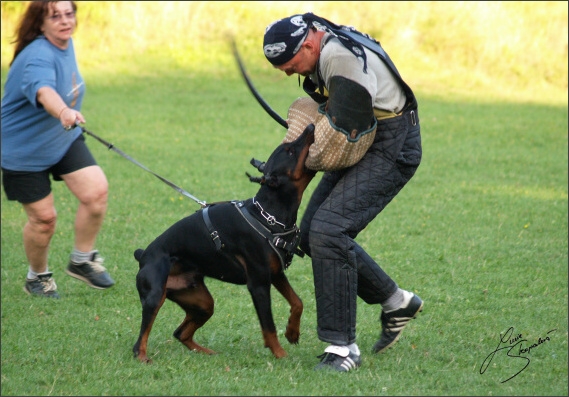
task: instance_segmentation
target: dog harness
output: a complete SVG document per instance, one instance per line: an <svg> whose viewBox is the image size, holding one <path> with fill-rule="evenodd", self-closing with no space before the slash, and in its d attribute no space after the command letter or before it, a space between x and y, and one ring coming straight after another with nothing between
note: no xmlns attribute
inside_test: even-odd
<svg viewBox="0 0 569 397"><path fill-rule="evenodd" d="M280 233L275 233L263 224L249 212L245 205L245 201L231 201L237 210L252 228L265 239L278 256L284 271L291 265L294 253L303 258L304 252L298 248L300 241L300 231L296 225L290 229ZM222 251L224 247L218 232L213 225L209 216L208 212L210 205L202 209L203 218L217 251ZM253 197L253 201L260 211L262 216L266 219L268 225L271 226L277 224L286 229L285 225L277 221L275 217L265 212L257 201Z"/></svg>

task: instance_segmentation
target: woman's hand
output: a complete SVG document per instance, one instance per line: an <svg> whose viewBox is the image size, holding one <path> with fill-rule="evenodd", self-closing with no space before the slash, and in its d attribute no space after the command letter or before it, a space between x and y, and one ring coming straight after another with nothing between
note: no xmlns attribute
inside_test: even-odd
<svg viewBox="0 0 569 397"><path fill-rule="evenodd" d="M59 115L59 119L63 127L67 130L69 130L79 123L85 123L85 120L82 114L78 111L74 109L70 108L66 106L60 111Z"/></svg>
<svg viewBox="0 0 569 397"><path fill-rule="evenodd" d="M37 93L37 101L42 104L45 109L49 114L58 119L66 130L70 130L74 126L79 123L86 123L85 119L80 112L68 106L67 105L56 91L49 87L41 87Z"/></svg>

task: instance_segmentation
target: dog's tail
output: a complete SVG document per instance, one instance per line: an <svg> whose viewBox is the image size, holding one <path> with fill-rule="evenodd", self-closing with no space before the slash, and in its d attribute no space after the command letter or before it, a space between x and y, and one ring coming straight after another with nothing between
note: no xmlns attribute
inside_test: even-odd
<svg viewBox="0 0 569 397"><path fill-rule="evenodd" d="M140 248L139 248L134 251L134 256L137 261L141 261L140 260L144 252L144 250Z"/></svg>

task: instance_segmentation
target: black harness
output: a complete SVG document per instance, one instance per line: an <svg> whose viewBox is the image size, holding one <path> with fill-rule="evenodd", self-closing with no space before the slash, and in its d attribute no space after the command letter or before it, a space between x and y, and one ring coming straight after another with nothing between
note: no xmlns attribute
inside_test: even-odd
<svg viewBox="0 0 569 397"><path fill-rule="evenodd" d="M378 55L379 59L383 61L390 71L396 80L401 86L407 98L407 102L403 110L414 109L418 108L416 98L412 90L403 79L389 56L378 41L357 31L341 29L335 29L330 26L328 26L331 31L355 42L367 48ZM311 80L309 76L306 76L303 83L303 89L312 99L321 104L327 101L328 97L324 95L324 83L320 73L319 68L317 68L318 86ZM336 36L331 35L327 38L327 42ZM323 20L319 20L321 23Z"/></svg>
<svg viewBox="0 0 569 397"><path fill-rule="evenodd" d="M276 224L283 228L283 232L274 232L269 228L260 222L257 218L253 216L245 206L245 201L230 201L239 213L245 220L258 234L262 236L278 256L284 271L291 265L294 254L303 257L305 253L298 248L300 241L300 229L295 225L287 230L285 225L277 221L275 217L265 212L253 197L253 202L257 207L269 226L273 226ZM218 252L223 251L224 245L209 216L208 212L210 205L202 209L202 213L204 221Z"/></svg>

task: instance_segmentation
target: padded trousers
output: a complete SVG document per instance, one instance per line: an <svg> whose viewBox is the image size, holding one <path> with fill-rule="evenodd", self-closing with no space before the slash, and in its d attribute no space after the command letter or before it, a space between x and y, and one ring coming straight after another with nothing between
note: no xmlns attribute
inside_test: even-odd
<svg viewBox="0 0 569 397"><path fill-rule="evenodd" d="M421 161L422 151L420 129L417 112L411 118L409 109L403 115L379 121L374 142L361 160L349 168L325 173L311 196L301 222L301 237L300 248L312 259L317 315L317 329L319 340L337 345L346 345L356 342L356 321L357 295L370 305L385 302L399 287L372 258L355 241L356 236L379 214L413 176Z"/></svg>

